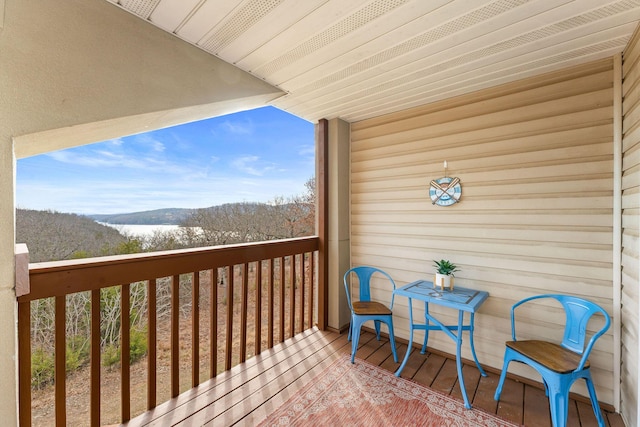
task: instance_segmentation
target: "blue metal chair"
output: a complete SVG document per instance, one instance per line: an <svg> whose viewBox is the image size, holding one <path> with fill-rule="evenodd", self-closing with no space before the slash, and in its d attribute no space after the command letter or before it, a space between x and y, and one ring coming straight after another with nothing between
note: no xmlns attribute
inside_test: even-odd
<svg viewBox="0 0 640 427"><path fill-rule="evenodd" d="M536 369L542 376L549 401L553 427L566 427L570 387L577 379L584 378L588 389L593 410L600 426L605 426L591 376L588 358L595 342L610 327L610 318L606 311L596 304L580 298L564 295L546 294L523 299L511 307L511 325L513 341L506 342L503 368L494 398L499 400L509 363L513 361L524 363ZM514 310L526 302L540 299L555 299L561 303L567 316L563 338L560 344L536 340L516 340ZM585 347L587 336L587 325L592 316L599 313L604 317L605 324L592 335Z"/></svg>
<svg viewBox="0 0 640 427"><path fill-rule="evenodd" d="M373 320L375 328L377 339L380 340L380 322L384 323L388 326L390 343L394 360L397 364L398 361L393 329L392 313L393 301L394 297L392 293L390 306L388 307L379 302L371 301L370 286L370 281L373 274L378 273L389 279L394 291L396 287L395 283L389 274L375 267L361 266L352 268L345 273L344 278L344 284L347 296L348 305L351 311L351 320L348 335L348 340L352 340L352 345L351 362L354 363L355 355L357 350L361 327L364 322ZM359 285L359 300L352 302L349 281L349 277L351 273L355 273L358 279Z"/></svg>

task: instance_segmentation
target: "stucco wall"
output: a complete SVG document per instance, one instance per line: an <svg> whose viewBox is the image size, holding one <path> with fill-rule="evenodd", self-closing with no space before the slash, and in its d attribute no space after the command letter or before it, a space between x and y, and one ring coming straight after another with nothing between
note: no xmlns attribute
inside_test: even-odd
<svg viewBox="0 0 640 427"><path fill-rule="evenodd" d="M352 124L351 173L351 263L378 266L389 272L401 286L417 279L433 277L433 259L448 259L461 266L455 284L488 291L491 295L476 317L476 348L481 363L501 369L505 341L510 339L509 309L516 301L535 294L560 293L580 295L602 305L610 314L614 314L612 281L613 185L613 60L604 60L413 109ZM614 403L614 342L611 329L597 344L590 359L600 401ZM526 311L518 332L532 338L557 337L565 318L559 308L549 305L537 305L534 310ZM433 206L429 197L429 181L444 176L443 160L448 160L448 175L461 178L462 192L461 202L449 207ZM398 298L394 306L396 335L406 338L408 333L407 299ZM430 334L430 346L455 354L453 343L445 334ZM534 370L513 363L509 371L540 381ZM455 312L432 308L447 323L456 324ZM377 288L376 297L388 301L389 293ZM571 389L586 395L583 383ZM415 304L414 317L421 318L421 308ZM472 357L465 344L463 357Z"/></svg>
<svg viewBox="0 0 640 427"><path fill-rule="evenodd" d="M108 139L261 106L282 94L279 90L150 25L103 0L0 0L3 20L0 31L0 192L2 199L0 206L0 330L7 332L15 330L14 262L13 257L15 238L14 223L15 159L54 150ZM2 382L0 417L4 425L16 425L15 369L16 351L14 334L4 332L0 337L0 375Z"/></svg>
<svg viewBox="0 0 640 427"><path fill-rule="evenodd" d="M89 142L98 141L262 105L282 94L279 90L148 24L144 24L136 17L103 0L57 2L52 0L36 1L7 1L5 24L0 40L0 57L2 61L0 84L0 115L11 136L19 137L16 149L18 157Z"/></svg>

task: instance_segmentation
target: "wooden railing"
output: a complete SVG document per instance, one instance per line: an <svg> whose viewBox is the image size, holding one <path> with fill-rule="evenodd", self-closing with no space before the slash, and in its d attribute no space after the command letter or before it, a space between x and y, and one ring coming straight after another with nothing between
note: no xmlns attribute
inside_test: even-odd
<svg viewBox="0 0 640 427"><path fill-rule="evenodd" d="M18 295L19 383L19 414L21 426L30 426L32 422L32 383L31 364L33 328L31 306L39 300L53 298L55 310L54 342L55 346L55 425L67 425L66 364L67 341L65 336L68 299L72 294L87 293L90 309L90 389L88 422L93 426L101 425L101 293L114 286L119 288L120 314L120 349L130 349L131 303L132 287L143 288L146 301L147 366L146 411L158 405L158 338L167 328L170 342L170 396L175 398L181 391L180 374L181 322L191 322L191 341L181 347L189 347L191 359L191 387L197 386L203 377L211 378L254 355L313 325L316 321L317 295L322 295L316 285L316 258L319 245L318 237L303 238L226 246L33 264L29 264L29 281ZM120 423L132 418L131 397L130 351L120 351L121 384ZM201 327L204 323L208 328L206 354L201 354ZM161 298L166 299L168 305L166 321L159 313ZM208 359L208 373L200 372L201 359ZM209 314L203 324L201 313ZM160 294L159 287L166 288L167 292Z"/></svg>

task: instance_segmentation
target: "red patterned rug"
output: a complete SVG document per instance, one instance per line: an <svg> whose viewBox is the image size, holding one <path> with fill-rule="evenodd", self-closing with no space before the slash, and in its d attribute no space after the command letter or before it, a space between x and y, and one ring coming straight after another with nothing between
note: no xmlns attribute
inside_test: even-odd
<svg viewBox="0 0 640 427"><path fill-rule="evenodd" d="M477 409L465 410L463 402L408 380L396 377L390 372L361 360L356 360L355 364L350 364L350 356L341 357L263 421L259 426L411 426L512 427L517 425Z"/></svg>

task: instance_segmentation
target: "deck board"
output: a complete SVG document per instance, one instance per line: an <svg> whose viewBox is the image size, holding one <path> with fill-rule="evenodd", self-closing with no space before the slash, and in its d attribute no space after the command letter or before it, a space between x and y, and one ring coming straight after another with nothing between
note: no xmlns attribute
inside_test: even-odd
<svg viewBox="0 0 640 427"><path fill-rule="evenodd" d="M577 402L571 401L568 406L568 414L567 427L581 427L581 421L578 412ZM582 422L582 427L587 427L587 425ZM595 422L595 416L594 419ZM597 427L597 422L596 425Z"/></svg>
<svg viewBox="0 0 640 427"><path fill-rule="evenodd" d="M490 413L496 413L498 402L493 399L498 382L498 376L489 374L487 377L481 377L472 402L472 405Z"/></svg>
<svg viewBox="0 0 640 427"><path fill-rule="evenodd" d="M159 406L152 411L140 415L124 425L128 427L149 426L191 426L195 425L224 426L255 426L290 398L294 396L337 358L351 353L351 344L346 335L310 329L281 343L242 364L237 366ZM473 406L517 423L539 426L550 425L548 403L543 390L510 379L506 380L500 402L492 400L499 375L488 371L488 377L481 377L474 365L465 364L463 368L468 395ZM461 400L461 394L457 376L455 360L445 355L427 352L423 356L418 348L414 348L401 377L429 386ZM398 368L399 363L394 362L388 340L377 341L373 333L362 331L356 358L379 366L392 372ZM589 404L571 399L569 426L589 427L595 421ZM618 427L624 426L620 415L606 412L607 425ZM406 344L398 343L397 354L400 359L406 354Z"/></svg>
<svg viewBox="0 0 640 427"><path fill-rule="evenodd" d="M525 384L524 391L524 424L539 427L551 427L551 420L549 412L547 411L548 407L548 400L543 390Z"/></svg>
<svg viewBox="0 0 640 427"><path fill-rule="evenodd" d="M523 423L524 384L515 381L507 378L504 383L502 391L498 405L497 414L505 419L518 423Z"/></svg>

